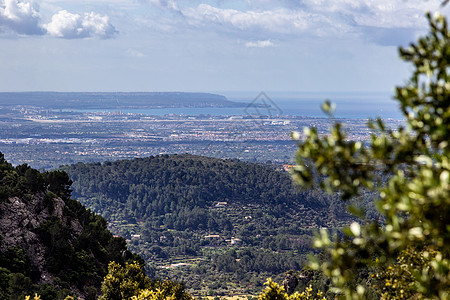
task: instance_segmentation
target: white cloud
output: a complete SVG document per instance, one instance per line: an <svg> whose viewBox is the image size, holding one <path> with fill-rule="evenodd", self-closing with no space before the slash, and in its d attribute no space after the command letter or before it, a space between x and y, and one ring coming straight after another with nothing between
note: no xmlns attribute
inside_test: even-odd
<svg viewBox="0 0 450 300"><path fill-rule="evenodd" d="M173 0L146 0L149 2L162 8L164 8L175 11L179 11L179 8L177 3Z"/></svg>
<svg viewBox="0 0 450 300"><path fill-rule="evenodd" d="M127 54L131 57L138 58L144 58L147 56L141 52L130 48L130 49L127 50Z"/></svg>
<svg viewBox="0 0 450 300"><path fill-rule="evenodd" d="M226 31L240 37L244 36L260 39L309 36L324 37L344 37L354 39L362 38L383 45L396 45L412 39L417 33L428 27L424 15L427 10L433 11L440 9L441 0L332 0L241 0L241 5L230 5L225 2L215 2L218 4L205 4L206 0L197 6L180 6L186 22L191 25L211 30Z"/></svg>
<svg viewBox="0 0 450 300"><path fill-rule="evenodd" d="M216 25L226 27L230 29L244 31L248 30L263 31L271 33L296 34L304 32L312 28L311 24L319 23L328 24L329 22L327 18L315 13L311 13L300 10L291 10L284 8L278 8L270 10L256 10L242 11L234 9L225 9L219 8L206 4L200 4L198 7L185 9L183 13L186 17L190 18L190 23L198 25L208 23L212 23Z"/></svg>
<svg viewBox="0 0 450 300"><path fill-rule="evenodd" d="M65 10L61 10L57 14L53 15L50 23L43 26L51 36L68 39L87 38L105 39L114 37L117 32L114 26L109 21L109 17L92 12L82 15L70 13Z"/></svg>
<svg viewBox="0 0 450 300"><path fill-rule="evenodd" d="M348 22L357 26L374 26L384 28L393 28L420 27L425 26L424 12L428 10L434 10L439 9L441 0L432 0L428 1L418 0L337 0L330 1L322 0L304 0L302 3L305 9L315 12L319 12L341 22Z"/></svg>
<svg viewBox="0 0 450 300"><path fill-rule="evenodd" d="M139 19L147 20L152 31L178 32L187 28L200 34L207 32L224 33L229 34L238 39L269 40L308 36L356 38L368 39L381 44L396 44L397 38L407 40L416 35L418 31L427 27L423 12L438 9L442 0L236 0L232 1L214 0L105 0L41 0L43 18L47 24L43 25L36 0L0 0L0 32L26 35L45 34L62 38L112 38L117 32L105 14L105 10L122 20L121 28L130 27L123 30L128 32L139 28ZM69 8L81 8L84 3L104 10L101 14L95 13L71 12ZM56 10L50 22L47 20ZM445 9L450 10L450 4Z"/></svg>
<svg viewBox="0 0 450 300"><path fill-rule="evenodd" d="M8 32L20 34L30 35L43 34L43 32L39 25L40 17L38 10L31 2L15 0L0 0L0 32Z"/></svg>
<svg viewBox="0 0 450 300"><path fill-rule="evenodd" d="M272 47L275 45L269 40L262 40L260 41L248 42L244 45L248 48L261 48Z"/></svg>
<svg viewBox="0 0 450 300"><path fill-rule="evenodd" d="M324 0L317 1L311 0L306 0L308 8L314 11L321 10L325 10L324 13L330 15L337 22L346 22L351 25L360 36L367 40L369 40L381 45L392 45L397 46L401 44L405 45L415 39L418 33L423 31L428 27L427 22L424 16L426 11L434 11L442 9L441 4L442 0L431 0L427 1L417 0L371 0L360 1L352 0L338 0L331 2L324 3Z"/></svg>

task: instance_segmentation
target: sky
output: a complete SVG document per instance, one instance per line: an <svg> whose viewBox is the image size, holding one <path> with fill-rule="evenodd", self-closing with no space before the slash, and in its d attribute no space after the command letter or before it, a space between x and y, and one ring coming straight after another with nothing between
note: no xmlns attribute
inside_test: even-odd
<svg viewBox="0 0 450 300"><path fill-rule="evenodd" d="M207 92L252 91L352 92L373 91L391 92L394 87L405 83L412 68L398 58L398 46L405 46L427 32L426 11L449 14L450 6L440 7L441 0L219 0L213 1L177 0L0 0L0 92L11 91L184 91Z"/></svg>

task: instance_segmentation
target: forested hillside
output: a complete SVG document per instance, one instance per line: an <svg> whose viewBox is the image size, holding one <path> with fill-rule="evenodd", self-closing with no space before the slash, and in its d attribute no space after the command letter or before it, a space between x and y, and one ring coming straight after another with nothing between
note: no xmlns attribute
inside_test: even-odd
<svg viewBox="0 0 450 300"><path fill-rule="evenodd" d="M317 190L300 190L294 187L287 172L275 170L274 166L247 163L239 161L187 155L168 155L111 162L86 164L80 163L63 168L73 181L73 195L85 205L106 218L112 231L128 239L131 247L144 257L150 276L182 280L195 293L223 294L241 289L246 292L257 291L268 276L278 276L291 269L298 270L302 268L304 256L310 249L310 240L314 230L321 227L338 228L350 221L351 217L345 210L346 205Z"/></svg>
<svg viewBox="0 0 450 300"><path fill-rule="evenodd" d="M106 228L106 219L94 214L77 201L70 198L70 180L65 172L55 171L42 173L25 165L14 167L4 159L3 153L0 154L0 299L24 299L25 295L40 294L44 300L61 299L68 295L80 296L86 299L96 299L100 292L100 285L108 270L108 263L113 260L123 265L127 259L140 261L140 258L127 250L126 243L123 238L113 236Z"/></svg>

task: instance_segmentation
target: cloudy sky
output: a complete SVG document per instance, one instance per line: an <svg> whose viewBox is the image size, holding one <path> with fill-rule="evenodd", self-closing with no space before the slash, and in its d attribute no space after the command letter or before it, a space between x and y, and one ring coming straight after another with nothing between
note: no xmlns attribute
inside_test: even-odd
<svg viewBox="0 0 450 300"><path fill-rule="evenodd" d="M407 78L410 67L398 59L397 45L406 45L427 31L427 23L423 12L440 10L446 16L450 11L449 5L441 9L439 0L203 0L18 0L0 0L0 91L207 91L391 91L395 85L402 84Z"/></svg>

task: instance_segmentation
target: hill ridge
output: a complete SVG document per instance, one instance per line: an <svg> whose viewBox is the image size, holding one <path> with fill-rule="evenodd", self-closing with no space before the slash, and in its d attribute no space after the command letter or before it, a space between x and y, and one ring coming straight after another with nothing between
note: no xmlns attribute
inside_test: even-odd
<svg viewBox="0 0 450 300"><path fill-rule="evenodd" d="M222 159L186 154L173 154L98 163L79 163L63 167L73 181L73 195L92 210L103 215L107 220L111 231L127 239L130 248L143 256L150 276L185 282L193 295L204 295L212 290L218 295L224 295L233 285L236 292L258 292L267 277L279 278L290 269L300 269L305 260L305 255L311 250L310 243L314 231L322 227L338 228L354 220L346 211L345 204L337 200L337 196L331 196L315 190L300 190L294 186L288 173L275 170L274 165L264 165L231 159Z"/></svg>
<svg viewBox="0 0 450 300"><path fill-rule="evenodd" d="M48 109L126 109L139 108L143 109L147 108L188 107L244 107L248 104L228 100L225 96L211 93L175 92L0 92L0 105L8 106L15 105L28 105L47 108Z"/></svg>

